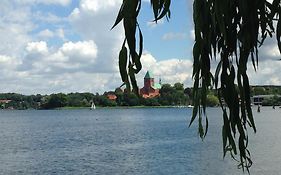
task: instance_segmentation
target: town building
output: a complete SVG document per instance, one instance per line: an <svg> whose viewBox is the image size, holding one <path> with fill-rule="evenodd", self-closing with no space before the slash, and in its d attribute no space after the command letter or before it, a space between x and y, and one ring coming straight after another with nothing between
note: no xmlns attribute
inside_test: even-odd
<svg viewBox="0 0 281 175"><path fill-rule="evenodd" d="M161 80L160 78L159 83L155 83L154 78L152 72L148 71L147 72L144 78L144 87L140 89L140 95L144 98L151 98L156 97L160 95L160 92L159 92L161 88Z"/></svg>
<svg viewBox="0 0 281 175"><path fill-rule="evenodd" d="M117 98L117 96L116 95L112 93L113 94L108 94L106 95L109 100L115 101Z"/></svg>
<svg viewBox="0 0 281 175"><path fill-rule="evenodd" d="M279 95L256 95L252 97L251 98L251 103L254 105L262 105L262 104L264 100L264 99L269 98L274 98L272 97L276 96L280 98L281 96Z"/></svg>
<svg viewBox="0 0 281 175"><path fill-rule="evenodd" d="M13 100L0 99L0 104L7 104L11 102Z"/></svg>

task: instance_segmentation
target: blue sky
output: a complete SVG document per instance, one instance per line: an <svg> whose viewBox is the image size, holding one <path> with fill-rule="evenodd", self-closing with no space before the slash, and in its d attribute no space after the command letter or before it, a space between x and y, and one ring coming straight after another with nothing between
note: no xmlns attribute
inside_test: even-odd
<svg viewBox="0 0 281 175"><path fill-rule="evenodd" d="M145 40L145 48L153 53L158 59L162 59L177 58L186 59L187 57L191 58L191 50L193 42L190 32L193 28L192 13L192 8L189 6L192 4L185 0L178 0L176 1L172 1L171 8L171 18L169 22L165 19L160 22L161 23L153 27L147 27L147 22L152 21L153 17L152 10L150 4L151 3L143 4L143 9L141 14L139 18L142 29L144 34ZM166 38L163 36L170 36Z"/></svg>
<svg viewBox="0 0 281 175"><path fill-rule="evenodd" d="M114 30L110 30L120 7L121 0L0 0L0 38L2 43L0 47L0 79L1 83L0 92L15 92L25 94L34 94L38 93L47 94L61 92L101 92L112 90L121 85L121 81L118 70L118 53L124 37L122 25L117 26ZM171 11L172 15L170 21L162 20L156 25L152 23L153 17L149 1L143 0L142 10L139 17L139 21L144 37L144 53L142 57L143 69L137 77L139 86L143 86L143 77L146 71L150 70L154 73L156 81L161 77L163 83L172 83L180 82L188 86L192 86L192 51L193 41L192 0L172 0ZM260 51L261 59L259 71L255 73L250 69L251 84L281 84L281 79L279 71L280 62L272 61L264 62L265 58L272 60L280 59L279 53L274 40L268 40L264 48Z"/></svg>

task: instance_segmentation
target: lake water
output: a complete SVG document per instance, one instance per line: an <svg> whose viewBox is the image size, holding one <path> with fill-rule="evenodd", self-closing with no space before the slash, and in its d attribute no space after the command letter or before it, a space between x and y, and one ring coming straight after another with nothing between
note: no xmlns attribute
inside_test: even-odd
<svg viewBox="0 0 281 175"><path fill-rule="evenodd" d="M191 113L191 109L177 108L170 108L146 109L108 109L86 110L61 110L39 111L32 110L20 111L0 111L0 174L6 175L23 174L38 174L42 175L59 174L67 175L90 174L175 174L203 175L208 174L220 175L231 174L243 174L241 170L237 169L237 163L227 156L223 161L222 154L222 143L221 132L222 120L220 108L209 108L208 112L210 127L206 138L203 142L198 138L196 122L192 127L188 128ZM258 132L254 135L250 129L250 147L254 163L251 169L251 174L268 175L281 174L281 109L262 108L261 113L254 113Z"/></svg>

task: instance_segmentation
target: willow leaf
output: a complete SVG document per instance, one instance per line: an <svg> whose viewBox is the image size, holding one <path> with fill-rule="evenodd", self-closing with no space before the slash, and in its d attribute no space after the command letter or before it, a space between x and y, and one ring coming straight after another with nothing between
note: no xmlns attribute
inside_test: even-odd
<svg viewBox="0 0 281 175"><path fill-rule="evenodd" d="M120 71L121 78L124 83L127 82L128 82L127 66L128 60L127 61L128 56L127 53L127 49L124 45L120 51L119 56L119 73Z"/></svg>

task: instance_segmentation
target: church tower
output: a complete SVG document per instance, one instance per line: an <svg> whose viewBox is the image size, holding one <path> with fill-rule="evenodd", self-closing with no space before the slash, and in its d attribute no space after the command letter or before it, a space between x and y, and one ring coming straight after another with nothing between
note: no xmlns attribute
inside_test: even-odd
<svg viewBox="0 0 281 175"><path fill-rule="evenodd" d="M159 91L161 88L161 84L160 84L156 82L155 84L154 78L151 72L149 71L147 71L145 76L144 79L144 87L140 89L140 95L144 98L151 98L156 97L160 95Z"/></svg>
<svg viewBox="0 0 281 175"><path fill-rule="evenodd" d="M151 72L147 71L147 72L144 78L144 85L145 89L149 89L150 87L154 87L154 78Z"/></svg>

